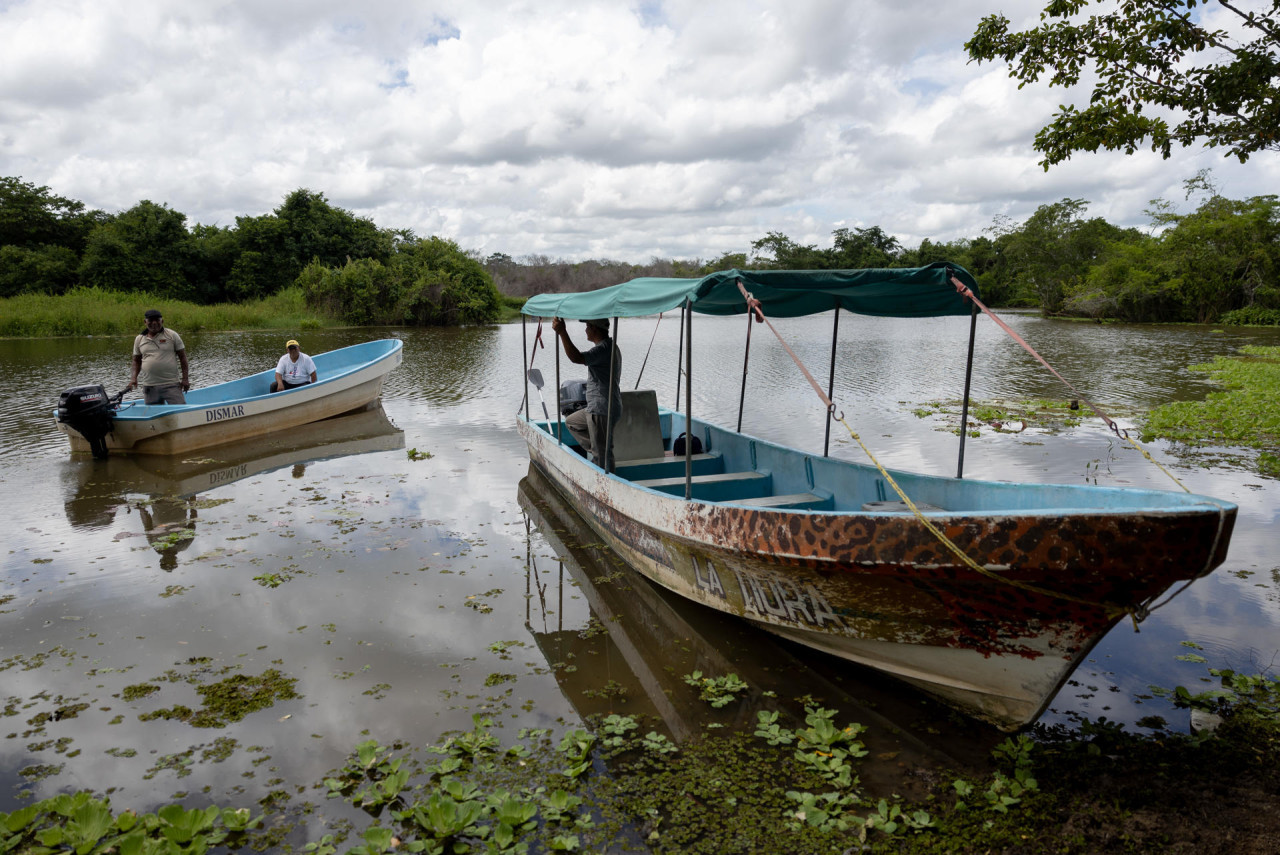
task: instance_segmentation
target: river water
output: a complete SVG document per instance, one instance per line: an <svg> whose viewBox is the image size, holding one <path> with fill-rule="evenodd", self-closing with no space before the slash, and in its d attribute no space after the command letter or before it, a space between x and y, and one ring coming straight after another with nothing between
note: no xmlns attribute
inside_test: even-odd
<svg viewBox="0 0 1280 855"><path fill-rule="evenodd" d="M998 735L953 715L891 680L788 646L761 632L665 595L629 573L530 471L513 419L523 396L522 367L537 327L322 331L298 336L309 353L390 335L404 339L404 363L387 379L382 409L179 460L73 457L50 416L60 390L93 382L117 392L128 378L129 339L0 340L0 365L11 401L0 417L0 519L5 520L0 579L0 810L68 788L111 792L114 806L146 809L170 799L243 805L263 798L323 802L315 787L364 739L424 745L486 713L503 729L572 727L597 711L648 715L678 740L713 722L751 724L756 704L810 697L867 724L893 767L862 774L870 787L912 763L965 763L985 754ZM1241 509L1228 561L1135 628L1122 622L1100 643L1055 698L1043 721L1064 724L1099 715L1138 730L1155 715L1184 730L1187 716L1149 694L1150 686L1202 685L1206 665L1178 659L1194 641L1212 666L1264 671L1280 652L1280 559L1275 548L1280 489L1250 468L1248 455L1181 451L1158 441L1148 448L1193 491L1238 503ZM886 466L952 475L956 466L955 419L916 411L960 396L968 325L964 319L890 320L843 316L839 328L836 399L852 425ZM1213 387L1186 366L1253 344L1280 344L1280 331L1080 324L1011 313L1010 323L1089 398L1131 425L1135 415L1166 401L1201 398ZM1000 432L984 425L965 451L966 477L1177 489L1163 474L1092 418L1082 424ZM781 348L760 326L755 327L743 430L801 448L822 451L824 411ZM694 329L694 414L732 425L737 416L745 321L698 317ZM992 324L979 322L973 396L980 401L1076 398ZM275 670L298 696L208 729L144 714L203 703L197 688L233 675L259 676ZM272 365L293 333L191 332L182 328L196 386L231 379ZM676 395L677 318L623 322L624 386L630 389L653 341L641 383L669 406ZM831 349L829 317L776 323L796 352L825 383ZM753 686L747 702L712 711L681 678L697 668L709 675L737 672ZM548 377L547 406L554 407L554 351L540 348L533 363ZM857 461L862 454L837 425L830 453ZM565 361L563 376L583 376Z"/></svg>

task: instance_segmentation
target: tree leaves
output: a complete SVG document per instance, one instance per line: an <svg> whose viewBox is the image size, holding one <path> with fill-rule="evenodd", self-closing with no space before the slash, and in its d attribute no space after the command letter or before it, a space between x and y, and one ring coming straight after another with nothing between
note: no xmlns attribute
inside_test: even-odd
<svg viewBox="0 0 1280 855"><path fill-rule="evenodd" d="M1076 152L1102 149L1132 153L1144 145L1168 158L1174 145L1186 147L1198 142L1223 148L1243 162L1260 150L1280 151L1280 30L1275 23L1280 0L1246 0L1242 3L1217 2L1224 14L1236 16L1231 29L1206 29L1206 0L1122 0L1110 13L1076 18L1094 0L1049 0L1041 17L1042 25L1022 32L1011 32L1009 20L1000 14L984 17L965 47L974 62L1004 60L1021 88L1047 76L1049 86L1072 87L1090 72L1096 76L1088 107L1064 105L1034 139L1045 169L1070 158ZM1177 118L1176 124L1144 110L1154 106ZM1270 7L1268 11L1244 8L1248 5Z"/></svg>

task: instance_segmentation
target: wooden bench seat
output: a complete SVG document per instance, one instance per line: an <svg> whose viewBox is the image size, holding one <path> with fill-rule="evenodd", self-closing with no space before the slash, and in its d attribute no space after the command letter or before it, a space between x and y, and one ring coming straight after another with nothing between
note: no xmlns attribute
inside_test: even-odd
<svg viewBox="0 0 1280 855"><path fill-rule="evenodd" d="M835 506L831 496L821 496L811 493L790 494L767 496L740 500L738 503L755 507L796 510L830 510Z"/></svg>
<svg viewBox="0 0 1280 855"><path fill-rule="evenodd" d="M691 480L691 493L693 498L705 501L736 501L767 496L771 493L772 474L765 471L741 471L693 476ZM639 480L632 483L683 498L685 488L685 476L681 476Z"/></svg>
<svg viewBox="0 0 1280 855"><path fill-rule="evenodd" d="M648 480L672 477L678 477L683 481L685 470L685 457L662 456L621 461L616 464L615 471L621 477L633 481ZM722 473L724 468L722 456L716 452L692 455L692 469L694 476Z"/></svg>
<svg viewBox="0 0 1280 855"><path fill-rule="evenodd" d="M880 512L911 513L910 509L905 502L884 500L864 503L860 509L865 512ZM939 512L945 509L926 503L913 500L916 508L922 512Z"/></svg>

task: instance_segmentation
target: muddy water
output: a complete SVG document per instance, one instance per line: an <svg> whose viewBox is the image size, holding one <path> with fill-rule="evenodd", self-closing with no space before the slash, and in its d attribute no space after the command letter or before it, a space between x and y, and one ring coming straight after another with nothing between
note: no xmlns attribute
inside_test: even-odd
<svg viewBox="0 0 1280 855"><path fill-rule="evenodd" d="M390 334L405 340L405 363L390 376L380 410L178 460L115 457L103 463L70 454L50 415L60 389L92 382L116 392L127 379L129 341L116 338L0 342L9 406L0 415L0 569L0 809L71 787L112 793L115 806L146 808L175 797L243 804L265 798L324 802L316 786L363 738L426 744L486 713L502 727L565 727L596 711L648 714L677 739L710 723L750 722L755 709L810 695L870 726L873 755L895 759L862 775L870 785L913 763L976 763L998 735L954 717L891 681L810 654L654 590L608 554L530 469L511 419L521 402L522 327L458 330L329 331L302 337L311 353ZM1215 666L1258 670L1280 653L1280 561L1274 548L1280 489L1229 456L1210 465L1157 443L1151 449L1191 490L1236 502L1242 507L1228 563L1180 594L1140 626L1117 626L1065 685L1044 718L1053 723L1103 715L1132 727L1154 714L1183 729L1186 716L1145 695L1150 685L1196 684L1205 666L1175 659L1194 640ZM919 417L914 410L959 396L968 324L962 320L841 319L836 396L850 421L886 465L953 474L958 439L942 416ZM1086 395L1126 421L1157 403L1203 396L1211 387L1185 367L1250 343L1280 344L1280 333L1058 323L1014 315L1011 322ZM1172 488L1164 475L1095 424L1003 434L986 427L965 449L969 477ZM743 422L747 432L815 451L823 445L823 413L779 347L757 326ZM726 424L737 419L744 321L700 318L695 321L694 411ZM979 324L974 397L1013 400L1075 397L990 326ZM197 688L236 675L272 674L297 695L209 729L146 714L205 704ZM198 386L229 379L273 364L286 334L184 332ZM623 324L624 386L632 386L654 335L642 385L668 404L675 398L677 322ZM748 701L713 712L679 678L693 670L739 673L753 686ZM829 318L779 322L795 350L825 379L830 351ZM548 377L547 404L554 407L555 356L540 349L534 362ZM860 450L836 432L831 453L857 460Z"/></svg>

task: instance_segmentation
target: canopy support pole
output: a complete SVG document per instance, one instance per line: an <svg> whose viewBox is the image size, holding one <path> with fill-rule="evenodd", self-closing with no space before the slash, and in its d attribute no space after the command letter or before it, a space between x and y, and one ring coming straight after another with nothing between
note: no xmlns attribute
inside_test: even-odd
<svg viewBox="0 0 1280 855"><path fill-rule="evenodd" d="M747 313L747 325L746 342L744 352L744 358L739 410L737 424L737 432L741 434L742 428L743 411L745 400L745 391L748 373L748 367L753 317L751 313Z"/></svg>
<svg viewBox="0 0 1280 855"><path fill-rule="evenodd" d="M967 431L967 415L969 407L977 320L979 311L977 305L971 305L971 322L968 346L960 429L960 437L957 474L957 479L963 479L964 454Z"/></svg>
<svg viewBox="0 0 1280 855"><path fill-rule="evenodd" d="M559 335L555 335L557 346L555 350L556 392L557 426L557 442L563 447L564 420L561 395L560 356L562 347Z"/></svg>
<svg viewBox="0 0 1280 855"><path fill-rule="evenodd" d="M652 334L650 344L637 377L636 383L632 390L638 390L653 344L656 339L656 333L661 322L664 313L660 312Z"/></svg>
<svg viewBox="0 0 1280 855"><path fill-rule="evenodd" d="M528 387L529 383L528 375L524 368L523 359L523 353L528 349L527 332L527 316L522 314L522 370L524 390L524 395L523 408L526 421L530 420Z"/></svg>
<svg viewBox="0 0 1280 855"><path fill-rule="evenodd" d="M828 392L828 399L833 400L834 381L837 347L840 306L838 300L834 310L832 343ZM831 427L834 415L829 408L825 428L823 457L829 457L829 446Z"/></svg>
<svg viewBox="0 0 1280 855"><path fill-rule="evenodd" d="M678 411L680 407L680 394L681 388L682 366L685 332L685 309L681 306L680 321L680 329L678 337L678 348L676 368L677 368L677 386L675 396L675 404L674 409Z"/></svg>
<svg viewBox="0 0 1280 855"><path fill-rule="evenodd" d="M606 386L606 392L608 396L606 409L607 417L603 452L600 457L607 475L612 472L616 464L611 466L613 431L613 391L620 386L619 366L617 364L618 349L617 342L619 319L615 315L612 319L612 329L609 371L609 380Z"/></svg>
<svg viewBox="0 0 1280 855"><path fill-rule="evenodd" d="M685 339L684 346L685 368L685 416L686 420L685 443L685 501L691 500L692 468L692 426L691 403L692 337L691 327L692 315L692 304L690 299L686 297L685 306L685 312L688 316L684 327Z"/></svg>

